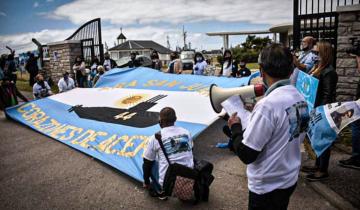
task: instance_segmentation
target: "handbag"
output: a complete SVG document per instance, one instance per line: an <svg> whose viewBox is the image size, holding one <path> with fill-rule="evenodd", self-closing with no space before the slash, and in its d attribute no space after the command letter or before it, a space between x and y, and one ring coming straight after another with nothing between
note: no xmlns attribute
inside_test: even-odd
<svg viewBox="0 0 360 210"><path fill-rule="evenodd" d="M162 141L160 132L155 134L155 137L159 143L160 147L163 152L166 159L169 165L165 175L163 186L163 190L166 196L172 196L174 191L174 196L181 200L190 200L194 199L194 191L195 181L198 177L198 172L195 170L186 166L176 163L171 163L169 159L165 149Z"/></svg>

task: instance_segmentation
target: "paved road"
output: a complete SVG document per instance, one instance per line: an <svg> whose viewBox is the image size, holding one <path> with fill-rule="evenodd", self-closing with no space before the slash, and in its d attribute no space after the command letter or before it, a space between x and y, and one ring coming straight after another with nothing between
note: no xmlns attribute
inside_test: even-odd
<svg viewBox="0 0 360 210"><path fill-rule="evenodd" d="M51 139L12 121L6 120L1 112L0 120L0 209L129 209L155 209L159 208L166 209L246 209L247 203L247 183L245 175L245 166L234 156L228 151L214 148L215 143L224 137L221 131L222 122L218 121L197 138L195 144L195 155L213 162L215 166L214 174L216 178L211 188L210 201L196 206L179 202L175 197L165 202L149 197L145 191L141 188L141 184L112 168L59 142ZM300 180L297 188L291 200L289 209L334 209L328 202Z"/></svg>

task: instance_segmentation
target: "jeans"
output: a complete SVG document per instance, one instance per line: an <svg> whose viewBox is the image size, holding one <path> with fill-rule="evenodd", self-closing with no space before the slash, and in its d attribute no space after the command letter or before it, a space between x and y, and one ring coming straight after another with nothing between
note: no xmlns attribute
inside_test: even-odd
<svg viewBox="0 0 360 210"><path fill-rule="evenodd" d="M263 194L257 194L250 191L249 192L249 200L248 209L251 210L286 210L288 206L290 198L296 187L296 184L286 189L277 189L267 193Z"/></svg>
<svg viewBox="0 0 360 210"><path fill-rule="evenodd" d="M357 120L351 124L352 134L352 156L355 157L359 157L360 159L360 120Z"/></svg>

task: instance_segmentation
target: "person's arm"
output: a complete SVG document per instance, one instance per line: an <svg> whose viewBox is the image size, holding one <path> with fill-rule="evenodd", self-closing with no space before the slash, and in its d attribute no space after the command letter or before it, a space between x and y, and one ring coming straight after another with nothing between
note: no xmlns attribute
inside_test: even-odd
<svg viewBox="0 0 360 210"><path fill-rule="evenodd" d="M50 87L46 81L45 82L45 86L48 91L49 96L50 95L54 95L53 94Z"/></svg>
<svg viewBox="0 0 360 210"><path fill-rule="evenodd" d="M243 132L240 119L234 114L228 119L228 124L231 129L232 133L233 144L233 148L235 152L242 162L246 164L250 164L254 162L262 151L266 144L271 140L274 129L275 128L272 122L274 121L271 108L267 108L262 104L260 105L258 104L253 111L249 122L245 131Z"/></svg>
<svg viewBox="0 0 360 210"><path fill-rule="evenodd" d="M333 101L335 90L336 90L337 76L335 71L332 71L323 76L322 87L323 96L320 100L319 104L323 105L335 102Z"/></svg>
<svg viewBox="0 0 360 210"><path fill-rule="evenodd" d="M300 61L295 57L297 56L293 56L294 65L299 69L302 70L306 70L307 68L305 64L301 64Z"/></svg>
<svg viewBox="0 0 360 210"><path fill-rule="evenodd" d="M243 144L243 132L241 123L240 119L236 116L236 113L229 118L228 123L230 128L231 128L233 144L233 149L235 153L240 159L243 163L248 164L249 164L255 161L260 153L260 151L257 151Z"/></svg>
<svg viewBox="0 0 360 210"><path fill-rule="evenodd" d="M150 183L150 179L152 170L152 167L156 157L155 142L156 140L154 136L152 136L149 141L147 146L145 149L143 157L143 171L144 187L146 187L147 188Z"/></svg>
<svg viewBox="0 0 360 210"><path fill-rule="evenodd" d="M38 89L36 88L36 84L34 84L33 89L33 95L34 99L38 99L40 95L40 93Z"/></svg>
<svg viewBox="0 0 360 210"><path fill-rule="evenodd" d="M143 164L142 169L143 167L143 172L144 186L148 186L150 184L150 180L152 169L154 162L154 161L149 160L145 158L143 158Z"/></svg>
<svg viewBox="0 0 360 210"><path fill-rule="evenodd" d="M63 86L61 82L61 80L59 80L58 85L59 93L63 92Z"/></svg>

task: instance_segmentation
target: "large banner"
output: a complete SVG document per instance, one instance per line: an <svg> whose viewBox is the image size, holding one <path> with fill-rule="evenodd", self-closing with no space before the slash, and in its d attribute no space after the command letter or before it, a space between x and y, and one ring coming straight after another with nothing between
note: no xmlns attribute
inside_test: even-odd
<svg viewBox="0 0 360 210"><path fill-rule="evenodd" d="M137 180L142 181L142 160L143 151L150 137L156 132L160 130L158 123L160 110L168 105L176 110L178 120L175 125L188 129L194 137L198 135L218 118L210 105L208 93L204 91L212 82L223 87L235 87L249 84L249 78L239 79L216 77L210 77L190 75L173 75L161 73L151 69L141 68L122 71L117 69L113 72L108 72L100 81L98 88L87 89L79 88L43 99L37 100L7 109L6 114L10 117L46 135L100 160L112 166ZM112 86L116 83L127 83L122 88ZM201 82L201 89L190 86ZM157 76L151 79L145 72ZM112 81L111 74L117 79ZM143 86L150 83L155 85ZM107 82L112 83L107 86Z"/></svg>
<svg viewBox="0 0 360 210"><path fill-rule="evenodd" d="M337 136L341 131L344 128L351 123L355 121L360 119L360 100L356 101L346 102L343 103L339 102L318 107L310 113L310 119L308 135L311 141L311 145L318 157L336 140Z"/></svg>
<svg viewBox="0 0 360 210"><path fill-rule="evenodd" d="M251 79L260 75L258 71L250 76L251 77L234 78L211 76L203 76L187 74L171 74L160 72L159 71L144 67L137 68L115 69L105 73L98 81L95 87L108 89L111 88L121 88L144 89L158 90L177 91L195 91L204 94L208 94L210 85L214 83L224 88L231 87L236 87L246 85L248 85Z"/></svg>

